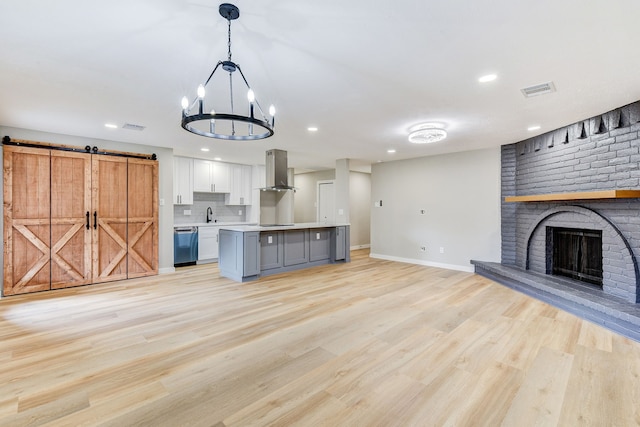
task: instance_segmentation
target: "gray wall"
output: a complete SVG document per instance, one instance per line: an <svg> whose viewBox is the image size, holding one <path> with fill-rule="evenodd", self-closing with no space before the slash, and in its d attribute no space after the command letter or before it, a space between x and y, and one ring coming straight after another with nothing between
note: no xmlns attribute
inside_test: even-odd
<svg viewBox="0 0 640 427"><path fill-rule="evenodd" d="M474 271L469 262L473 259L498 262L500 258L500 148L496 148L374 164L372 170L371 255L376 257L468 271ZM381 199L382 207L373 207ZM420 251L421 246L426 248L425 252Z"/></svg>
<svg viewBox="0 0 640 427"><path fill-rule="evenodd" d="M317 182L323 180L335 180L335 170L330 170L318 171L314 172L297 174L295 176L295 183L297 190L294 197L294 219L296 223L317 222Z"/></svg>
<svg viewBox="0 0 640 427"><path fill-rule="evenodd" d="M352 248L370 247L371 183L370 174L350 171L349 176L349 209L350 235L350 244ZM295 213L295 222L317 222L317 181L335 180L335 169L315 172L296 174L295 183L296 188L294 209Z"/></svg>
<svg viewBox="0 0 640 427"><path fill-rule="evenodd" d="M352 248L370 247L371 210L371 174L351 171L349 175L350 189L350 244Z"/></svg>
<svg viewBox="0 0 640 427"><path fill-rule="evenodd" d="M13 139L21 139L58 144L64 144L83 147L89 145L111 150L148 154L155 153L158 159L159 167L159 199L164 201L164 205L159 207L159 268L161 273L174 271L173 264L173 207L172 203L173 193L173 153L171 149L87 138L6 127L0 127L0 136L8 135Z"/></svg>

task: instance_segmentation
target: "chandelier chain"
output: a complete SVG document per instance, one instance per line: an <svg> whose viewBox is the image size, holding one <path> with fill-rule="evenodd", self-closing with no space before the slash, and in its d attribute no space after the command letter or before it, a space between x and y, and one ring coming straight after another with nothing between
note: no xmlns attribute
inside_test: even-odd
<svg viewBox="0 0 640 427"><path fill-rule="evenodd" d="M232 21L228 20L228 60L231 61L232 61L231 45L231 22Z"/></svg>

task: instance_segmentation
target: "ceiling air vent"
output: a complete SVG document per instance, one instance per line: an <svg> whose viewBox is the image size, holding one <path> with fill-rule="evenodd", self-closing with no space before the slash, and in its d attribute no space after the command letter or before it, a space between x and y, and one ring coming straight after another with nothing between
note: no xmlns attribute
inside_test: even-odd
<svg viewBox="0 0 640 427"><path fill-rule="evenodd" d="M145 126L134 124L129 123L125 123L122 127L124 129L140 131L143 131L145 128Z"/></svg>
<svg viewBox="0 0 640 427"><path fill-rule="evenodd" d="M521 89L521 91L525 97L531 97L539 95L547 94L553 92L556 90L553 82L548 82L536 85L535 85Z"/></svg>

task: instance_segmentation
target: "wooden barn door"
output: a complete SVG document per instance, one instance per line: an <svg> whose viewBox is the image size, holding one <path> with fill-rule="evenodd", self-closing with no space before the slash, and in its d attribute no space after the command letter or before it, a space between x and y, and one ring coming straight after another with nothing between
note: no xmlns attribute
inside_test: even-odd
<svg viewBox="0 0 640 427"><path fill-rule="evenodd" d="M128 249L127 208L127 158L106 156L93 156L92 163L92 211L90 212L92 232L92 248L93 282L97 283L118 280L127 278L127 253Z"/></svg>
<svg viewBox="0 0 640 427"><path fill-rule="evenodd" d="M128 166L128 278L158 274L158 190L157 186L158 168L157 161L134 159L128 159Z"/></svg>
<svg viewBox="0 0 640 427"><path fill-rule="evenodd" d="M23 147L15 147L3 146L4 185L4 268L3 295L11 295L41 291L50 289L51 267L50 192L50 151Z"/></svg>
<svg viewBox="0 0 640 427"><path fill-rule="evenodd" d="M51 158L51 288L54 289L77 286L91 283L91 237L89 212L91 208L91 158L90 154L59 151L51 151Z"/></svg>

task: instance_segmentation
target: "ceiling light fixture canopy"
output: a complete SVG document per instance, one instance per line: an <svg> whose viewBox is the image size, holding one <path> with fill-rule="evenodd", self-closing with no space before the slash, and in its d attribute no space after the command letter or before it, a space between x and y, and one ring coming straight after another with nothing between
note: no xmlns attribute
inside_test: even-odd
<svg viewBox="0 0 640 427"><path fill-rule="evenodd" d="M440 141L447 137L447 132L443 129L439 127L435 124L423 124L412 127L410 130L410 133L408 139L411 143L421 144L426 143L432 143Z"/></svg>
<svg viewBox="0 0 640 427"><path fill-rule="evenodd" d="M257 140L267 138L274 134L275 118L275 107L271 105L268 112L270 119L263 111L239 64L232 61L231 44L231 21L239 18L239 10L234 4L224 3L219 6L219 14L228 21L228 55L227 60L218 62L206 81L197 88L196 97L191 103L185 95L182 100L182 120L181 125L185 130L202 136L227 140ZM229 74L229 112L222 112L205 105L205 99L209 91L207 87L220 67ZM235 70L239 71L241 78L240 82L246 86L247 115L237 114L234 102L234 91L233 78ZM211 96L216 101L220 101L219 97ZM216 108L220 108L216 103Z"/></svg>

